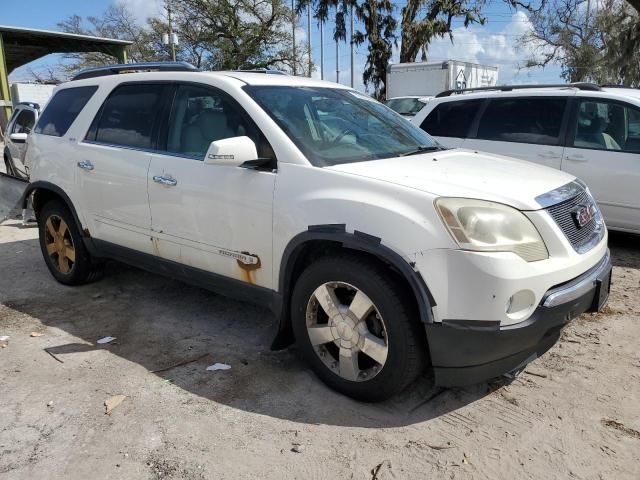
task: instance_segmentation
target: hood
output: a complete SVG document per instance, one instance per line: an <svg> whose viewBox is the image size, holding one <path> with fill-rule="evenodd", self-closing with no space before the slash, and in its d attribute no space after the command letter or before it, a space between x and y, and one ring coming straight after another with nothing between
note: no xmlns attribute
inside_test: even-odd
<svg viewBox="0 0 640 480"><path fill-rule="evenodd" d="M439 196L474 198L502 203L523 210L538 210L542 206L534 199L540 195L546 193L574 180L573 176L558 170L503 156L461 149L453 149L403 157L338 165L326 168L333 170L380 180L427 192Z"/></svg>

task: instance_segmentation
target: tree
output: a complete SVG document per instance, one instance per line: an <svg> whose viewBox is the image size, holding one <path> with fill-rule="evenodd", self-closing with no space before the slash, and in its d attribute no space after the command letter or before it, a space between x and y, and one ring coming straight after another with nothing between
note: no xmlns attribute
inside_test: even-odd
<svg viewBox="0 0 640 480"><path fill-rule="evenodd" d="M640 49L640 11L632 7L632 2L626 2L618 0L606 0L597 17L598 30L606 33L603 37L604 48L602 58L608 79L611 83L640 87L640 57L638 53ZM639 6L640 2L636 2Z"/></svg>
<svg viewBox="0 0 640 480"><path fill-rule="evenodd" d="M533 29L523 37L523 43L529 47L533 53L531 57L527 62L526 67L544 67L552 63L559 63L562 67L562 77L569 82L597 81L602 79L601 64L602 38L597 28L595 20L590 21L590 12L586 9L590 0L556 0L547 5L545 9L530 16Z"/></svg>
<svg viewBox="0 0 640 480"><path fill-rule="evenodd" d="M130 61L138 62L159 60L163 57L157 49L153 48L150 33L146 28L137 24L134 14L124 3L117 3L109 6L101 16L88 16L85 22L79 15L73 15L58 23L58 27L65 32L77 34L128 40L133 43L127 49ZM65 54L64 58L72 63L66 63L61 66L64 73L68 75L85 68L114 63L114 58L106 54L96 52L82 53L72 53Z"/></svg>
<svg viewBox="0 0 640 480"><path fill-rule="evenodd" d="M172 28L179 38L176 54L177 60L184 60L204 69L225 70L263 68L292 69L295 61L297 71L304 72L309 63L305 55L293 57L293 41L290 26L292 11L280 0L172 0ZM129 40L134 43L128 48L129 57L132 62L171 60L169 47L162 43L162 36L169 31L167 19L162 17L149 18L146 25L140 25L126 3L116 3L108 7L102 15L87 17L86 21L74 14L58 24L63 31L73 33ZM73 62L63 67L67 74L82 68L113 63L113 57L100 53L69 53L65 57ZM302 46L299 51L307 51Z"/></svg>
<svg viewBox="0 0 640 480"><path fill-rule="evenodd" d="M280 0L181 0L174 2L177 30L190 36L188 28L194 25L198 26L193 33L204 53L203 64L209 68L222 70L262 68L285 68L292 70L295 61L297 71L303 71L308 62L302 55L294 59L291 26L292 11Z"/></svg>
<svg viewBox="0 0 640 480"><path fill-rule="evenodd" d="M589 0L556 0L543 10L531 16L533 29L521 39L533 52L525 67L544 67L550 64L559 64L562 69L562 77L569 82L590 81L601 84L610 83L630 85L640 85L640 60L636 54L640 45L640 16L623 0L608 0L598 9L588 9Z"/></svg>

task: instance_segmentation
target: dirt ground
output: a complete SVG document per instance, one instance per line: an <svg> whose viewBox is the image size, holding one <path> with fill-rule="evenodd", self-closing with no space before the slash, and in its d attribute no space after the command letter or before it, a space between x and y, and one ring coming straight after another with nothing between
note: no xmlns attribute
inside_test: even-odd
<svg viewBox="0 0 640 480"><path fill-rule="evenodd" d="M615 268L610 304L604 314L581 316L566 329L561 342L508 385L483 384L461 389L438 389L431 386L428 374L390 402L373 405L358 403L328 390L298 359L294 349L272 353L268 347L274 325L270 312L115 263L109 264L104 280L74 289L57 284L44 267L37 241L37 230L12 221L0 225L0 336L9 335L0 351L0 479L172 478L243 479L424 479L429 478L640 479L640 242L638 237L616 235L610 240ZM118 394L127 398L106 416L104 400ZM229 371L205 371L215 361L232 365ZM95 342L108 334L118 339L102 346ZM153 372L196 357L200 360L158 372Z"/></svg>

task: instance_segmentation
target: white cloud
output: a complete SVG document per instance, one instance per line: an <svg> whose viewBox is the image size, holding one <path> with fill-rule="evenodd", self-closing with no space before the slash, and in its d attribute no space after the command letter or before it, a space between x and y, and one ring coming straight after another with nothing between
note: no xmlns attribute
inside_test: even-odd
<svg viewBox="0 0 640 480"><path fill-rule="evenodd" d="M135 16L137 21L141 24L146 24L147 18L152 16L165 15L165 9L164 11L165 1L163 0L116 0L112 3L120 3L126 5Z"/></svg>
<svg viewBox="0 0 640 480"><path fill-rule="evenodd" d="M430 45L427 53L428 61L435 61L453 59L488 65L495 65L499 67L499 83L530 83L534 81L546 82L559 80L557 68L551 68L544 71L540 69L521 69L532 55L532 50L522 45L521 37L533 28L527 15L521 11L517 11L511 17L504 27L496 31L489 31L487 26L474 25L468 28L458 27L453 30L453 43L447 37L433 41ZM492 25L490 16L488 25Z"/></svg>

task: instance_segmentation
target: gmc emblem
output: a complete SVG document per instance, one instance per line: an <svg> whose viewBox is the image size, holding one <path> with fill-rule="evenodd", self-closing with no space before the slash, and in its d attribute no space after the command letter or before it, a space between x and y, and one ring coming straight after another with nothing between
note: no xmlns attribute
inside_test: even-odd
<svg viewBox="0 0 640 480"><path fill-rule="evenodd" d="M578 228L582 228L593 219L596 213L596 207L592 204L587 205L578 205L572 213Z"/></svg>

